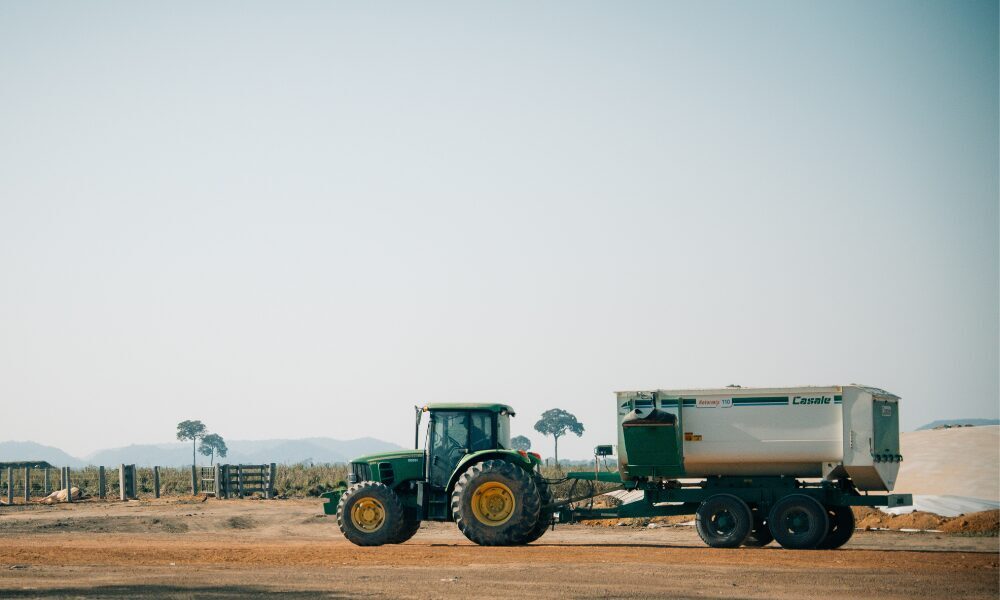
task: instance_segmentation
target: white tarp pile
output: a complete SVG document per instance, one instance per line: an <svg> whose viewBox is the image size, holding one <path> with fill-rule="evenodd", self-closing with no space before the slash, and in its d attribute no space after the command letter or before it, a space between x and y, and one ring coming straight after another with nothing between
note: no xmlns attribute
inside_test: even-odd
<svg viewBox="0 0 1000 600"><path fill-rule="evenodd" d="M52 493L40 501L41 503L52 504L62 502L67 502L68 497L67 490L63 488ZM77 487L72 487L71 491L73 500L82 499L82 495L81 490Z"/></svg>
<svg viewBox="0 0 1000 600"><path fill-rule="evenodd" d="M882 512L894 515L907 514L916 511L931 513L944 517L951 517L983 511L1000 509L1000 502L969 497L945 495L913 495L913 505L905 507L881 508Z"/></svg>

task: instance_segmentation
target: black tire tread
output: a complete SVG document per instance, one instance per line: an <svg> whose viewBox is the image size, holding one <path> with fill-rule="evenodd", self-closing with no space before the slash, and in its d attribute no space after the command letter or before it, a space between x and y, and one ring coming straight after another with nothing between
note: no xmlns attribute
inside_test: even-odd
<svg viewBox="0 0 1000 600"><path fill-rule="evenodd" d="M753 527L743 545L749 547L764 547L771 543L774 539L763 516L763 512L758 506L751 506L753 517Z"/></svg>
<svg viewBox="0 0 1000 600"><path fill-rule="evenodd" d="M451 500L452 514L457 526L468 539L480 545L494 546L518 545L526 543L538 521L541 502L540 495L533 479L524 469L508 461L493 459L474 464L467 469L458 479L453 489ZM512 515L511 520L499 527L491 527L480 525L472 514L464 514L463 505L463 497L482 475L496 474L515 484L521 491L518 495L518 489L511 489L517 496L518 508L514 509L520 514Z"/></svg>
<svg viewBox="0 0 1000 600"><path fill-rule="evenodd" d="M735 548L744 543L753 528L753 516L749 507L741 498L728 494L716 494L703 501L699 506L696 512L696 530L703 541L712 548ZM737 525L732 536L724 538L717 535L710 530L708 525L713 507L721 504L725 505L737 518Z"/></svg>
<svg viewBox="0 0 1000 600"><path fill-rule="evenodd" d="M782 498L775 503L768 518L769 527L774 538L784 549L815 549L825 538L829 529L829 521L826 508L817 500L804 494L792 494ZM781 529L781 512L796 503L800 508L812 512L816 522L816 526L808 535L796 538Z"/></svg>
<svg viewBox="0 0 1000 600"><path fill-rule="evenodd" d="M360 546L378 546L388 543L392 543L399 535L403 522L402 516L404 512L403 506L395 492L387 486L379 482L365 481L350 486L343 494L338 504L337 515L338 525L346 538L353 543ZM374 495L382 502L386 509L386 523L376 532L370 534L362 532L356 529L348 522L350 519L347 508L349 503L356 497L362 497L361 494Z"/></svg>
<svg viewBox="0 0 1000 600"><path fill-rule="evenodd" d="M553 519L553 511L550 509L542 509L539 513L537 523L523 543L528 544L538 540L547 531L551 524ZM534 474L533 477L540 496L540 502L542 506L551 503L551 493L546 482L538 474Z"/></svg>
<svg viewBox="0 0 1000 600"><path fill-rule="evenodd" d="M823 540L816 548L821 549L833 550L841 547L849 541L853 535L856 525L854 514L850 507L842 506L827 506L827 511L830 522L829 532Z"/></svg>
<svg viewBox="0 0 1000 600"><path fill-rule="evenodd" d="M406 542L416 534L420 527L421 523L420 519L416 516L415 512L408 509L404 509L404 518L398 534L390 543L399 544Z"/></svg>

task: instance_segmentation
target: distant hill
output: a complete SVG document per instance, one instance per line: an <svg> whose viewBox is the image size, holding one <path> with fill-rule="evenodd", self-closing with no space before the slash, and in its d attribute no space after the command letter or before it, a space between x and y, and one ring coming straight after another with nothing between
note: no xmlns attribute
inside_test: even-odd
<svg viewBox="0 0 1000 600"><path fill-rule="evenodd" d="M240 440L226 441L230 451L223 462L233 464L243 463L247 464L274 463L292 464L301 462L324 463L346 462L359 455L401 449L398 445L368 437L349 440L326 438L259 440ZM112 466L124 463L140 466L178 466L191 465L191 443L141 444L97 451L81 459L71 456L57 448L30 442L0 442L0 461L45 460L56 466L82 467L88 465L99 465ZM198 454L198 462L207 464L210 459Z"/></svg>
<svg viewBox="0 0 1000 600"><path fill-rule="evenodd" d="M957 419L937 420L918 428L917 431L925 430L929 430L946 425L952 426L963 425L985 426L1000 425L1000 420L994 419L970 418L972 419Z"/></svg>
<svg viewBox="0 0 1000 600"><path fill-rule="evenodd" d="M45 461L55 466L69 466L75 468L85 466L85 462L69 455L58 448L44 445L29 441L9 441L0 443L0 462L35 461Z"/></svg>

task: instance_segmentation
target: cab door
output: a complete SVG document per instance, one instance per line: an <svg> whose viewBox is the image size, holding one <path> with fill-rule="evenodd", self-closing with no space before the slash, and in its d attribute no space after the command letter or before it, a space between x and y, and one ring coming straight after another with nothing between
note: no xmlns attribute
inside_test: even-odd
<svg viewBox="0 0 1000 600"><path fill-rule="evenodd" d="M445 488L451 475L459 463L469 452L469 413L464 411L435 411L431 413L427 447L428 465L427 471L429 485L439 488Z"/></svg>

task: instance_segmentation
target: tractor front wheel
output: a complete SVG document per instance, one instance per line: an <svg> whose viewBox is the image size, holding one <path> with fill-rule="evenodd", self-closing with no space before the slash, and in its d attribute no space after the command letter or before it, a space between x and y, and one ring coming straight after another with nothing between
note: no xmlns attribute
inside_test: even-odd
<svg viewBox="0 0 1000 600"><path fill-rule="evenodd" d="M460 476L453 489L451 507L456 524L466 537L479 545L495 546L524 544L529 540L538 523L541 503L539 491L530 474L523 469L509 462L501 460L489 460L471 466Z"/></svg>
<svg viewBox="0 0 1000 600"><path fill-rule="evenodd" d="M404 521L404 509L397 495L389 488L382 483L366 481L351 486L341 497L337 512L338 525L346 538L353 543L360 546L377 546L389 543L397 543Z"/></svg>
<svg viewBox="0 0 1000 600"><path fill-rule="evenodd" d="M420 527L421 522L416 509L406 508L404 512L403 522L398 535L389 543L400 544L405 542L416 534Z"/></svg>

